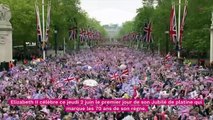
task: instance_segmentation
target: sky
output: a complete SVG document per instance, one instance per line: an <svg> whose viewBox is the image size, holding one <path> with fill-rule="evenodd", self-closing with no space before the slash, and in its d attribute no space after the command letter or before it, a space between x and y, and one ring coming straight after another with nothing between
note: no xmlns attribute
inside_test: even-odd
<svg viewBox="0 0 213 120"><path fill-rule="evenodd" d="M142 0L81 0L81 8L87 12L89 16L89 17L94 18L99 21L100 21L101 25L112 24L117 24L122 25L123 22L131 20L136 16L136 10L142 6Z"/></svg>

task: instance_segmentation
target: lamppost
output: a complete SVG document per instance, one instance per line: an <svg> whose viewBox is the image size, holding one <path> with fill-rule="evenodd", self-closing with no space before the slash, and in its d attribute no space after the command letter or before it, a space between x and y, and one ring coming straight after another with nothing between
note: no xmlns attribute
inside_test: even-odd
<svg viewBox="0 0 213 120"><path fill-rule="evenodd" d="M44 6L44 0L42 0L42 26L43 24L42 29L42 33L43 37L42 35L43 39L42 41L43 43L42 47L43 53L43 58L45 61L46 57L46 52L45 48L47 40L46 42L45 26L45 21L44 12L44 8L45 4Z"/></svg>
<svg viewBox="0 0 213 120"><path fill-rule="evenodd" d="M212 18L211 19L212 23L210 29L210 64L212 64L213 62L213 10L212 13Z"/></svg>
<svg viewBox="0 0 213 120"><path fill-rule="evenodd" d="M56 27L55 28L54 32L55 40L55 57L57 57L57 50L58 48L57 45L58 47L57 42L57 37L58 31Z"/></svg>
<svg viewBox="0 0 213 120"><path fill-rule="evenodd" d="M46 20L47 20L45 24L45 13L44 15L45 8L45 4L44 0L42 0L42 26L41 28L40 20L39 9L37 5L36 6L37 17L38 17L37 19L39 23L36 24L40 24L36 27L40 26L39 27L39 33L41 37L42 46L41 44L41 46L43 54L43 60L47 59L46 58L46 46L48 39L48 32L50 28L49 29L50 25L50 17L51 5L49 1L47 11L47 16ZM36 4L37 4L37 0L36 0ZM46 28L45 26L46 23Z"/></svg>
<svg viewBox="0 0 213 120"><path fill-rule="evenodd" d="M177 54L179 59L180 57L180 26L181 12L181 0L179 0L179 6L178 19L178 33L177 46L176 45L177 49Z"/></svg>

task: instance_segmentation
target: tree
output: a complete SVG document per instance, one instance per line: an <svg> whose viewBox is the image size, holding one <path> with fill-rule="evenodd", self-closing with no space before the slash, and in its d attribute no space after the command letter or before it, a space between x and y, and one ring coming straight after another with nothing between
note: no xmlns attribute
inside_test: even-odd
<svg viewBox="0 0 213 120"><path fill-rule="evenodd" d="M133 30L134 22L135 21L128 21L122 24L122 28L120 29L119 34L118 36L121 37L124 35L125 35L135 30Z"/></svg>
<svg viewBox="0 0 213 120"><path fill-rule="evenodd" d="M183 41L183 48L188 51L192 51L207 52L209 51L209 42L210 37L209 33L209 29L211 22L211 12L213 9L213 1L208 0L204 0L201 2L198 0L193 0L188 1L188 12L184 28ZM154 0L144 0L145 3L143 7L139 8L137 14L135 18L132 22L134 23L132 27L128 27L135 30L138 32L142 32L145 21L146 22L149 20L153 23L153 27L154 43L156 47L160 42L160 49L164 51L165 49L166 41L168 41L168 34L165 34L165 31L168 31L169 29L170 9L171 11L172 2L168 0L156 0L158 4L155 8L154 6L153 8ZM182 15L184 3L184 1L182 0L182 3L181 8L182 6L181 15ZM173 0L173 1L178 7L178 0ZM169 42L171 45L174 51L175 46L170 42ZM178 15L178 8L177 6L176 9L176 15ZM124 25L126 24L124 24L122 29L120 30L127 29Z"/></svg>
<svg viewBox="0 0 213 120"><path fill-rule="evenodd" d="M50 44L54 44L53 35L55 27L57 27L58 31L58 41L59 45L63 45L63 40L64 36L67 40L69 36L68 37L69 28L74 26L79 28L83 27L87 27L90 23L91 25L90 19L85 11L84 11L79 7L80 5L80 1L78 0L52 0L51 3L51 20L49 38L49 42ZM36 42L37 40L36 24L35 5L35 1L33 0L25 0L21 1L13 0L0 0L0 3L7 4L10 8L12 13L12 17L11 21L13 28L13 44L16 45L23 45L26 41L31 42ZM91 27L97 28L97 29L102 31L104 34L104 30L97 21L93 23L92 23ZM41 1L37 1L40 9L40 16L41 14ZM45 5L45 17L46 15L46 7ZM70 40L70 45L74 44ZM47 5L48 0L45 0L45 1Z"/></svg>

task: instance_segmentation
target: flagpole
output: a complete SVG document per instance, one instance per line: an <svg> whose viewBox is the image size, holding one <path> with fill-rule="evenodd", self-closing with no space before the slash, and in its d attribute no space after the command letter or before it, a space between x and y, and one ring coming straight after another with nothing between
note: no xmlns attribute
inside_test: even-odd
<svg viewBox="0 0 213 120"><path fill-rule="evenodd" d="M212 62L213 64L213 10L212 12L212 18L211 19L212 23L210 29L210 64L213 68L212 64L213 66Z"/></svg>
<svg viewBox="0 0 213 120"><path fill-rule="evenodd" d="M45 43L46 45L45 41L46 43L45 38L46 38L45 31L45 24L44 11L44 0L42 0L42 19L43 25L42 23L43 29L43 34L42 32L43 36L42 39L43 37L42 43L43 41L43 47L42 45L43 49L43 60L47 59L46 58L45 51Z"/></svg>
<svg viewBox="0 0 213 120"><path fill-rule="evenodd" d="M180 26L181 12L181 0L179 0L179 7L178 20L178 38L177 42L178 46L178 58L180 58Z"/></svg>

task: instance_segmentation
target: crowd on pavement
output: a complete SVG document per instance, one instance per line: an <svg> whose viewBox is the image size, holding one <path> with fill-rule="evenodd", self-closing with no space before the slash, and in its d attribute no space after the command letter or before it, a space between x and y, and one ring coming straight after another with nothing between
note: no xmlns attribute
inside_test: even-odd
<svg viewBox="0 0 213 120"><path fill-rule="evenodd" d="M46 60L39 59L33 60L24 65L17 65L8 71L4 71L0 73L0 119L3 120L213 120L213 77L208 68L201 66L186 63L179 63L175 56L168 55L163 57L153 53L140 51L125 47L108 46L102 47L97 47L89 49L85 49L58 57L47 58ZM65 112L63 106L34 106L11 106L7 103L9 99L56 99L54 98L63 99L204 99L204 105L182 106L150 105L148 112L122 112L118 113L108 112ZM99 83L95 86L89 87L82 83L88 79L91 79Z"/></svg>

